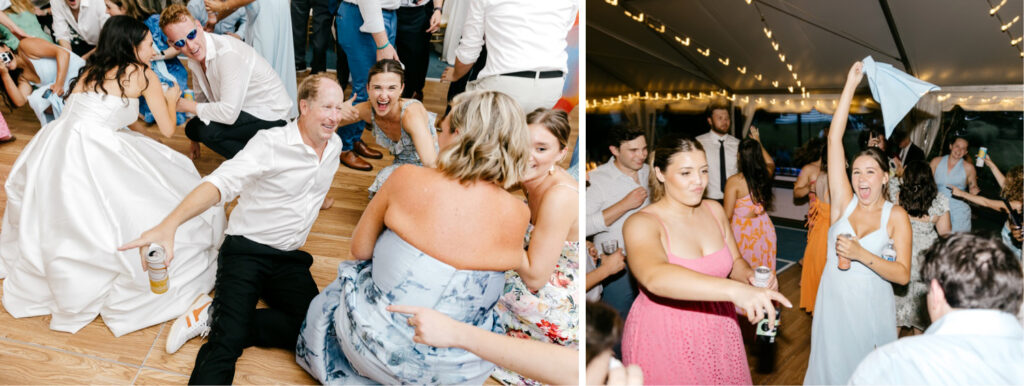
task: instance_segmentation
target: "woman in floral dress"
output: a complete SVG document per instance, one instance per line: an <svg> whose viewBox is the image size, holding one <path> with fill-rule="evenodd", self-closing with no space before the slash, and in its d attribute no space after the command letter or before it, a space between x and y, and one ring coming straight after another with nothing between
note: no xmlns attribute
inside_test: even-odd
<svg viewBox="0 0 1024 386"><path fill-rule="evenodd" d="M523 186L531 213L531 229L526 233L527 257L519 269L507 272L504 292L497 305L500 321L508 335L558 344L572 348L578 348L578 282L575 277L578 271L578 194L577 181L556 164L567 154L567 145L571 129L565 111L538 109L527 116L532 148L527 174ZM491 376L506 384L540 384L509 370L498 368Z"/></svg>

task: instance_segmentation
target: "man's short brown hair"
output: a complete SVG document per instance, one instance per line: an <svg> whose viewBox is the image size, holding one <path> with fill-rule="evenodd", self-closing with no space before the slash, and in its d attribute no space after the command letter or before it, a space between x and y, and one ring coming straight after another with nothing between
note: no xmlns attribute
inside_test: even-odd
<svg viewBox="0 0 1024 386"><path fill-rule="evenodd" d="M190 21L194 19L184 4L174 3L165 8L160 15L159 26L162 29L171 24L184 21Z"/></svg>

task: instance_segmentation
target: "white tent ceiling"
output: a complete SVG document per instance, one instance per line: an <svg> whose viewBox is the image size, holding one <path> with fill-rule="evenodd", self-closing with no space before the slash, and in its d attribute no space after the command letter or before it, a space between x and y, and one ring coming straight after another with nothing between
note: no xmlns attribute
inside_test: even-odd
<svg viewBox="0 0 1024 386"><path fill-rule="evenodd" d="M1018 48L1010 45L1010 39L995 18L989 15L990 4L983 0L755 0L751 6L743 0L586 0L587 98L598 98L638 92L701 92L725 90L744 94L789 93L786 87L796 84L786 64L792 64L803 86L811 93L835 93L841 88L850 65L868 55L902 69L923 80L942 86L1019 85L1024 83L1024 65ZM1022 14L1022 0L1009 0L1000 9L997 14L1007 22ZM773 49L762 28L762 13L780 47L778 53ZM1008 28L1014 37L1024 36L1024 19ZM625 15L626 10L637 18L643 13L643 22L637 22ZM696 48L712 50L707 57L699 53ZM676 39L690 39L690 46L681 45ZM785 64L779 60L779 51L787 56ZM772 85L773 79L779 81L779 88ZM746 74L741 74L738 67L745 67ZM754 74L762 74L762 80L755 79ZM1001 0L990 0L994 6ZM665 33L657 32L663 25Z"/></svg>

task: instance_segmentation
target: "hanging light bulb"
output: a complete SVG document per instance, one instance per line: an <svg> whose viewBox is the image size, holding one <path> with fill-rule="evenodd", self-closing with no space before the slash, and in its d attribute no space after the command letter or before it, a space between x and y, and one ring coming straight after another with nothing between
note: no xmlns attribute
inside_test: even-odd
<svg viewBox="0 0 1024 386"><path fill-rule="evenodd" d="M791 64L787 64L787 66L788 70L792 72L793 68L793 65Z"/></svg>
<svg viewBox="0 0 1024 386"><path fill-rule="evenodd" d="M990 9L990 15L994 15L995 13L999 11L999 9L1008 1L1006 0L1002 0L998 5Z"/></svg>
<svg viewBox="0 0 1024 386"><path fill-rule="evenodd" d="M618 6L618 0L605 0L606 3L611 5L614 6Z"/></svg>
<svg viewBox="0 0 1024 386"><path fill-rule="evenodd" d="M1022 36L1010 41L1011 46L1015 46L1023 40L1024 40L1024 36Z"/></svg>
<svg viewBox="0 0 1024 386"><path fill-rule="evenodd" d="M786 56L784 54L780 53L779 56L778 56L781 62L785 63L786 59Z"/></svg>
<svg viewBox="0 0 1024 386"><path fill-rule="evenodd" d="M772 36L772 31L770 30L766 27L764 27L763 30L766 36L770 39Z"/></svg>
<svg viewBox="0 0 1024 386"><path fill-rule="evenodd" d="M792 93L794 92L794 88L793 86L789 86L788 89L789 92Z"/></svg>
<svg viewBox="0 0 1024 386"><path fill-rule="evenodd" d="M757 74L754 76L756 80L761 81L763 77L762 74Z"/></svg>
<svg viewBox="0 0 1024 386"><path fill-rule="evenodd" d="M771 44L774 50L777 51L779 50L779 44L777 42L773 41L772 40Z"/></svg>
<svg viewBox="0 0 1024 386"><path fill-rule="evenodd" d="M729 65L730 60L729 58L725 58L724 60L721 58L718 59L718 60L722 65L727 66Z"/></svg>
<svg viewBox="0 0 1024 386"><path fill-rule="evenodd" d="M737 67L737 70L742 74L746 74L747 70L748 69L744 66L745 67Z"/></svg>
<svg viewBox="0 0 1024 386"><path fill-rule="evenodd" d="M1001 26L1001 31L1005 31L1011 26L1015 23L1020 20L1020 15L1016 16L1009 22L1008 23Z"/></svg>
<svg viewBox="0 0 1024 386"><path fill-rule="evenodd" d="M772 85L777 88L779 87L779 82L777 81L772 81Z"/></svg>

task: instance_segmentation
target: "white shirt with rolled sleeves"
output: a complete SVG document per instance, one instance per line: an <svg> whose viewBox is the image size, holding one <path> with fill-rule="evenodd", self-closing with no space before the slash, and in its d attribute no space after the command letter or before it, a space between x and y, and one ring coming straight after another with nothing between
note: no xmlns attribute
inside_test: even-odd
<svg viewBox="0 0 1024 386"><path fill-rule="evenodd" d="M99 35L102 27L110 16L106 12L106 6L104 0L80 0L78 19L75 18L65 0L51 0L51 6L53 35L57 41L64 40L71 42L71 29L75 30L84 41L91 45L97 45L99 41Z"/></svg>
<svg viewBox="0 0 1024 386"><path fill-rule="evenodd" d="M195 96L197 103L197 117L207 124L211 121L229 125L234 123L241 110L263 121L286 120L291 110L292 102L280 78L268 62L250 46L240 40L227 36L205 33L206 51L205 61L206 72L196 60L188 59L188 67L193 76L193 83L199 85L199 92Z"/></svg>
<svg viewBox="0 0 1024 386"><path fill-rule="evenodd" d="M738 161L737 156L740 140L731 135L721 135L712 130L695 138L703 147L707 158L708 168L708 183L705 193L705 197L712 199L720 200L724 198L723 190L724 186L720 186L719 173L720 168L719 161L719 149L722 144L720 140L724 138L726 165L726 179L738 172Z"/></svg>
<svg viewBox="0 0 1024 386"><path fill-rule="evenodd" d="M628 211L609 225L606 225L602 212L624 198L628 194L637 188L643 188L649 192L648 182L650 167L646 163L638 172L638 182L625 174L614 165L615 158L613 156L608 162L600 166L589 173L590 185L586 191L586 235L594 237L594 243L600 252L602 242L609 240L617 240L620 247L624 249L622 227L627 218L650 203L650 197L646 198L642 205Z"/></svg>
<svg viewBox="0 0 1024 386"><path fill-rule="evenodd" d="M212 173L202 180L217 187L220 192L220 204L224 204L238 197L238 204L231 214L225 234L243 236L253 241L284 251L296 250L304 244L328 192L340 163L341 141L337 135L331 135L322 156L318 158L314 150L303 142L295 120L284 126L259 131L235 157L225 161Z"/></svg>
<svg viewBox="0 0 1024 386"><path fill-rule="evenodd" d="M401 5L401 0L343 0L345 2L357 5L360 10L360 14L363 20L363 24L359 28L360 32L368 33L385 32L385 27L383 21L382 10L397 10Z"/></svg>
<svg viewBox="0 0 1024 386"><path fill-rule="evenodd" d="M1024 384L1024 330L1014 315L996 310L970 309L959 309L949 313L934 323L921 335L903 338L876 349L861 362L848 382L853 385L865 384L914 385L971 385Z"/></svg>
<svg viewBox="0 0 1024 386"><path fill-rule="evenodd" d="M578 0L471 0L462 30L462 36L455 55L463 63L474 63L478 58L486 39L487 57L485 66L478 76L479 80L489 76L522 71L540 71L559 70L567 73L567 36L574 23L578 9Z"/></svg>

